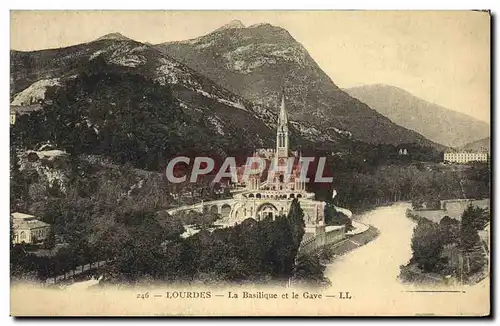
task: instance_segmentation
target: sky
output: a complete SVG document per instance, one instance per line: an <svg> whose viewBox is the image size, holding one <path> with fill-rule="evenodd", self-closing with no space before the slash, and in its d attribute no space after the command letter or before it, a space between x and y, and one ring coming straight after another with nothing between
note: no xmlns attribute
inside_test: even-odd
<svg viewBox="0 0 500 326"><path fill-rule="evenodd" d="M233 20L239 20L246 26L259 23L269 23L286 29L297 41L301 43L324 71L339 87L345 88L370 84L386 84L399 87L423 99L490 123L490 21L488 13L471 11L217 11L11 11L11 49L27 51L62 47L91 41L108 33L118 32L135 40L154 44L193 38L206 34Z"/></svg>

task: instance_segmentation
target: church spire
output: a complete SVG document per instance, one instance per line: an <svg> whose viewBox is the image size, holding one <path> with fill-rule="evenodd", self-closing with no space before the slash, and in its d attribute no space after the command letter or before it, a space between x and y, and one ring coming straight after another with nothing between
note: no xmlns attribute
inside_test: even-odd
<svg viewBox="0 0 500 326"><path fill-rule="evenodd" d="M282 97L281 104L277 127L277 135L276 143L277 147L276 152L276 159L281 158L287 158L288 156L289 143L288 134L288 119L285 104L285 98L283 93Z"/></svg>
<svg viewBox="0 0 500 326"><path fill-rule="evenodd" d="M279 119L279 123L277 123L281 126L282 125L287 125L288 123L287 114L285 104L285 97L283 93L282 95L281 106L280 110Z"/></svg>

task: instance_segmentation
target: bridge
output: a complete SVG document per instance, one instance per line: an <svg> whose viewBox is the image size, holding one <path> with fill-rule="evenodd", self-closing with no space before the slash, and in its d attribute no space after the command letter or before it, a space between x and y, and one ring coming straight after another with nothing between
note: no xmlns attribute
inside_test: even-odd
<svg viewBox="0 0 500 326"><path fill-rule="evenodd" d="M325 202L313 200L314 194L299 192L294 192L284 193L283 191L279 192L254 190L233 193L234 198L209 201L170 209L166 211L172 215L183 212L209 212L221 215L221 219L215 223L227 227L239 223L248 218L259 220L266 217L274 217L288 214L292 202L294 198L298 198L302 209L304 213L305 227L305 233L300 249L303 253L315 250L324 246L336 243L345 240L347 235L348 237L368 231L368 225L354 221L351 222L355 229L346 233L345 226L326 226L324 222L324 212ZM340 212L351 218L353 214L350 210L340 207L334 207Z"/></svg>
<svg viewBox="0 0 500 326"><path fill-rule="evenodd" d="M170 209L166 211L172 215L182 212L208 212L221 215L220 224L234 224L249 218L260 220L266 217L274 217L287 214L294 198L299 198L301 206L304 212L304 216L306 224L313 225L323 222L324 208L324 203L310 199L310 195L297 192L292 192L288 193L267 191L264 192L256 191L235 194L234 198L209 201L199 203Z"/></svg>

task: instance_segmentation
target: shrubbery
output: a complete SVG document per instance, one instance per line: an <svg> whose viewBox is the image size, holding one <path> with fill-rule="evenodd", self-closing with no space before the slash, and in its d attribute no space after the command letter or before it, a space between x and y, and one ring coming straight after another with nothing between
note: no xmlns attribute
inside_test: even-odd
<svg viewBox="0 0 500 326"><path fill-rule="evenodd" d="M487 262L478 231L484 229L489 220L489 212L481 208L469 205L463 213L460 221L455 220L445 216L439 223L435 223L424 218L419 218L410 214L410 217L414 219L417 223L413 235L411 244L412 252L412 256L409 266L402 266L402 277L411 278L413 277L409 269L412 265L417 266L423 273L434 273L443 276L452 275L464 281L475 273L482 271Z"/></svg>
<svg viewBox="0 0 500 326"><path fill-rule="evenodd" d="M341 212L336 210L334 205L330 203L326 203L324 215L325 213L325 224L328 225L345 225L346 227L346 231L348 231L352 229L352 222L350 218Z"/></svg>

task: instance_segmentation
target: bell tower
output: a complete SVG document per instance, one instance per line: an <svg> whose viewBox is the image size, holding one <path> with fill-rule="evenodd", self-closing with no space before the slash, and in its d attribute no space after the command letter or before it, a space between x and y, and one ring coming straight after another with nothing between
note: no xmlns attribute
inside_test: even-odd
<svg viewBox="0 0 500 326"><path fill-rule="evenodd" d="M288 128L288 121L287 114L285 106L285 98L283 93L281 102L281 106L278 121L277 129L276 150L276 157L279 161L280 158L288 158L289 149Z"/></svg>

